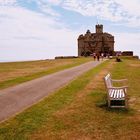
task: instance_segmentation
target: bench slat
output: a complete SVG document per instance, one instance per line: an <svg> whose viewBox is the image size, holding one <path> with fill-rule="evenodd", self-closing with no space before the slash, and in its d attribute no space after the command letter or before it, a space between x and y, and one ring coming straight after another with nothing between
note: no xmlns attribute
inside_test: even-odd
<svg viewBox="0 0 140 140"><path fill-rule="evenodd" d="M109 91L109 95L111 98L112 89L110 89Z"/></svg>
<svg viewBox="0 0 140 140"><path fill-rule="evenodd" d="M125 97L124 91L122 90L121 89L122 97Z"/></svg>
<svg viewBox="0 0 140 140"><path fill-rule="evenodd" d="M115 90L113 89L110 97L113 97Z"/></svg>
<svg viewBox="0 0 140 140"><path fill-rule="evenodd" d="M121 100L121 90L119 90L119 97Z"/></svg>
<svg viewBox="0 0 140 140"><path fill-rule="evenodd" d="M117 90L115 90L114 95L113 97L116 98Z"/></svg>
<svg viewBox="0 0 140 140"><path fill-rule="evenodd" d="M121 90L117 90L117 100L119 97L119 91Z"/></svg>
<svg viewBox="0 0 140 140"><path fill-rule="evenodd" d="M119 98L121 98L121 88L119 91Z"/></svg>

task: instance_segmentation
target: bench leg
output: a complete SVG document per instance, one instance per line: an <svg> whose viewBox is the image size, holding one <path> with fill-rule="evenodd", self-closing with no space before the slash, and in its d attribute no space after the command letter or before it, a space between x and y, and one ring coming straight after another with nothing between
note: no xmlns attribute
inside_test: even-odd
<svg viewBox="0 0 140 140"><path fill-rule="evenodd" d="M108 98L108 107L110 107L111 103L111 102Z"/></svg>
<svg viewBox="0 0 140 140"><path fill-rule="evenodd" d="M125 99L125 107L127 110L128 106L128 101L129 100Z"/></svg>

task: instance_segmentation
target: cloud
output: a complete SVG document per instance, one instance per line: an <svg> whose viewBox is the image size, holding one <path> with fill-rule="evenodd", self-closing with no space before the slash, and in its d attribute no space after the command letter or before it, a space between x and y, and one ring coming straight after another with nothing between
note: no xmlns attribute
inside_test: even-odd
<svg viewBox="0 0 140 140"><path fill-rule="evenodd" d="M106 1L100 0L96 0L92 1L92 0L87 1L81 0L66 0L61 4L63 8L77 12L84 16L96 16L101 19L110 21L115 22L121 22L126 24L124 25L133 26L140 26L140 12L139 14L140 5L138 4L138 0L136 0L129 2L125 0L110 0Z"/></svg>
<svg viewBox="0 0 140 140"><path fill-rule="evenodd" d="M46 2L54 5L60 5L61 4L63 0L45 0Z"/></svg>
<svg viewBox="0 0 140 140"><path fill-rule="evenodd" d="M17 4L17 1L15 0L0 0L0 6L3 6L7 5L5 6L9 5L13 5Z"/></svg>
<svg viewBox="0 0 140 140"><path fill-rule="evenodd" d="M134 1L130 0L132 1L120 0L115 0L115 2L121 5L125 11L127 11L129 14L137 16L140 16L139 10L140 8L140 1L138 0L132 0Z"/></svg>
<svg viewBox="0 0 140 140"><path fill-rule="evenodd" d="M19 60L22 59L40 59L51 58L55 56L62 55L76 55L77 49L76 38L77 40L77 33L76 32L66 28L65 27L62 22L60 23L54 18L40 13L34 12L18 6L14 6L14 7L9 6L5 7L5 6L0 8L0 31L1 29L0 36L0 52L2 52L0 60L1 59L7 58L16 59L16 56ZM40 55L41 53L42 51L42 55Z"/></svg>
<svg viewBox="0 0 140 140"><path fill-rule="evenodd" d="M59 11L54 10L52 6L58 6L67 10L73 11L79 13L84 16L94 17L98 17L99 20L104 20L113 22L117 23L118 22L124 25L130 26L133 27L140 27L140 13L139 11L140 7L139 0L128 1L124 0L105 0L107 1L101 0L87 0L89 1L83 0L28 0L28 1L36 3L42 12L52 16L57 17L61 16L59 13Z"/></svg>
<svg viewBox="0 0 140 140"><path fill-rule="evenodd" d="M140 47L139 43L140 37L140 33L122 33L116 32L114 33L115 37L115 50L124 51L133 51L134 53L134 55L136 55L140 56Z"/></svg>
<svg viewBox="0 0 140 140"><path fill-rule="evenodd" d="M61 16L57 13L59 12L57 12L51 8L51 6L47 3L45 3L47 2L43 0L39 0L35 2L37 3L39 10L40 8L40 11L46 14L48 14L52 16L56 16L54 17ZM56 2L57 4L57 0L51 2L54 2L52 3Z"/></svg>
<svg viewBox="0 0 140 140"><path fill-rule="evenodd" d="M59 27L59 23L55 23L57 22L52 18L48 18L43 15L39 13L33 12L23 8L17 6L15 7L1 7L0 11L0 15L2 15L1 20L0 18L1 23L0 27L2 32L0 33L4 33L4 37L3 35L0 36L1 38L5 37L8 38L8 37L13 38L13 37L19 35L17 36L21 36L40 36L43 30L44 33L46 29L46 32L50 27L51 26L55 26L55 24L58 24ZM40 25L44 24L43 25L43 26Z"/></svg>

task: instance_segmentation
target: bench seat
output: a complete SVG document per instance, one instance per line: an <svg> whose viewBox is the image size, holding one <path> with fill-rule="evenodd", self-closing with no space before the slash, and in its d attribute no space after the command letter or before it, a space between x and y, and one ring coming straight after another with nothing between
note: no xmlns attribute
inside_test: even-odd
<svg viewBox="0 0 140 140"><path fill-rule="evenodd" d="M117 99L121 99L125 97L125 95L123 89L110 89L109 91L109 95L111 98L116 100Z"/></svg>

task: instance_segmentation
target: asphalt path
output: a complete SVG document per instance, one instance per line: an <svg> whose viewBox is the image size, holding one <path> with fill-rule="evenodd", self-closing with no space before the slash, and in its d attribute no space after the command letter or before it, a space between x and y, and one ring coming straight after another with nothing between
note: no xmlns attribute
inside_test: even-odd
<svg viewBox="0 0 140 140"><path fill-rule="evenodd" d="M64 86L74 79L78 76L80 75L103 62L104 61L90 61L90 62L71 68L58 72L30 81L20 84L16 86L0 90L0 122L4 121L9 118L24 110L29 107L38 102L42 99L47 96L51 93Z"/></svg>

